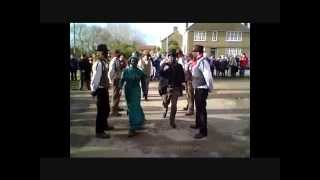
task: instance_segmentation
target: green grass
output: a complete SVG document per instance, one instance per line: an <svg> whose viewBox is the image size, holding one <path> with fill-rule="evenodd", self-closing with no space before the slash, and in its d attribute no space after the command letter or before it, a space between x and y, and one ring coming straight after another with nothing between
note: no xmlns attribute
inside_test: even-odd
<svg viewBox="0 0 320 180"><path fill-rule="evenodd" d="M77 72L77 81L71 81L71 74L69 75L70 77L70 89L75 90L79 90L80 86L80 74L81 73Z"/></svg>
<svg viewBox="0 0 320 180"><path fill-rule="evenodd" d="M70 89L75 90L79 90L80 86L80 80L75 81L71 81L70 79Z"/></svg>

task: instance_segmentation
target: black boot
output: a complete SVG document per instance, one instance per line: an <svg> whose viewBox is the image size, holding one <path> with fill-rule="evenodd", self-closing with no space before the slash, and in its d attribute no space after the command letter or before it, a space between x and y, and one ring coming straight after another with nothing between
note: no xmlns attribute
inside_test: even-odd
<svg viewBox="0 0 320 180"><path fill-rule="evenodd" d="M110 138L110 135L105 133L106 132L101 132L103 133L96 133L96 137L99 138L105 139Z"/></svg>
<svg viewBox="0 0 320 180"><path fill-rule="evenodd" d="M166 108L164 113L163 114L163 119L164 117L165 119L167 114L168 108Z"/></svg>
<svg viewBox="0 0 320 180"><path fill-rule="evenodd" d="M136 131L134 130L129 130L128 137L132 137L137 135Z"/></svg>
<svg viewBox="0 0 320 180"><path fill-rule="evenodd" d="M195 125L191 125L190 128L195 129L197 129L200 128Z"/></svg>
<svg viewBox="0 0 320 180"><path fill-rule="evenodd" d="M110 115L110 116L119 117L121 116L121 114L117 112L112 112Z"/></svg>
<svg viewBox="0 0 320 180"><path fill-rule="evenodd" d="M200 139L205 137L208 136L201 133L199 133L195 135L194 138L196 139Z"/></svg>
<svg viewBox="0 0 320 180"><path fill-rule="evenodd" d="M175 129L176 127L176 125L174 121L170 121L170 126Z"/></svg>
<svg viewBox="0 0 320 180"><path fill-rule="evenodd" d="M189 116L195 114L192 112L188 112L184 115Z"/></svg>
<svg viewBox="0 0 320 180"><path fill-rule="evenodd" d="M112 126L106 126L104 129L105 131L114 130L114 127Z"/></svg>

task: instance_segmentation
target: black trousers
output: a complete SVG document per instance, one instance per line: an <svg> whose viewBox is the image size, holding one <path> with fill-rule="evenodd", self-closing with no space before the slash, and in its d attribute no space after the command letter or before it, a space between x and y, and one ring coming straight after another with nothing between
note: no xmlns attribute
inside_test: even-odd
<svg viewBox="0 0 320 180"><path fill-rule="evenodd" d="M208 89L195 88L195 95L196 113L196 128L197 126L200 130L200 133L204 135L207 135L207 117L206 104L206 100L208 96Z"/></svg>
<svg viewBox="0 0 320 180"><path fill-rule="evenodd" d="M231 69L231 76L234 77L236 76L236 69L237 67L236 66L232 66Z"/></svg>
<svg viewBox="0 0 320 180"><path fill-rule="evenodd" d="M83 86L84 82L85 84L87 89L90 90L90 74L89 76L87 72L81 72L80 81L80 89L83 89L84 84Z"/></svg>
<svg viewBox="0 0 320 180"><path fill-rule="evenodd" d="M72 70L71 73L71 79L72 81L77 80L77 71L76 70Z"/></svg>
<svg viewBox="0 0 320 180"><path fill-rule="evenodd" d="M96 133L102 133L107 126L108 128L108 124L107 120L109 116L110 111L109 96L108 90L105 88L99 88L97 91L97 107L96 126Z"/></svg>
<svg viewBox="0 0 320 180"><path fill-rule="evenodd" d="M80 72L80 89L83 89L83 85L85 77L85 73L84 72Z"/></svg>

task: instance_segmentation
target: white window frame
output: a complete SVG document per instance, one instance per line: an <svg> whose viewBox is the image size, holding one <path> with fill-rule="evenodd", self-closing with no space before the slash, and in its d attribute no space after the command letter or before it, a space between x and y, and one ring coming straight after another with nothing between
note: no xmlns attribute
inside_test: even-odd
<svg viewBox="0 0 320 180"><path fill-rule="evenodd" d="M240 31L228 31L227 30L226 35L225 41L232 42L241 42L242 40L242 32ZM227 35L231 34L230 35L230 36Z"/></svg>
<svg viewBox="0 0 320 180"><path fill-rule="evenodd" d="M195 31L194 34L194 41L206 41L206 34L208 34L204 31Z"/></svg>
<svg viewBox="0 0 320 180"><path fill-rule="evenodd" d="M243 50L242 48L226 48L225 51L225 55L241 55L241 54Z"/></svg>
<svg viewBox="0 0 320 180"><path fill-rule="evenodd" d="M214 41L218 41L218 31L213 31L212 34L212 39L210 40ZM215 38L214 40L214 33L216 33Z"/></svg>

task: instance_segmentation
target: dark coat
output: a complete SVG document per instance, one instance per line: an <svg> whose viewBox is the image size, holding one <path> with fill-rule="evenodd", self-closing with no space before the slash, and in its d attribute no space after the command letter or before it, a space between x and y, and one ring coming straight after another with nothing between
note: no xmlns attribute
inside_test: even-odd
<svg viewBox="0 0 320 180"><path fill-rule="evenodd" d="M167 89L168 87L173 88L180 88L182 92L183 87L181 83L185 82L185 77L183 68L181 64L176 63L174 64L165 63L161 65L159 75L160 75L159 82L159 94L162 95L167 93ZM165 70L164 69L165 66L169 66L169 68Z"/></svg>
<svg viewBox="0 0 320 180"><path fill-rule="evenodd" d="M78 60L76 58L72 58L70 61L70 69L71 71L75 71L78 70Z"/></svg>

